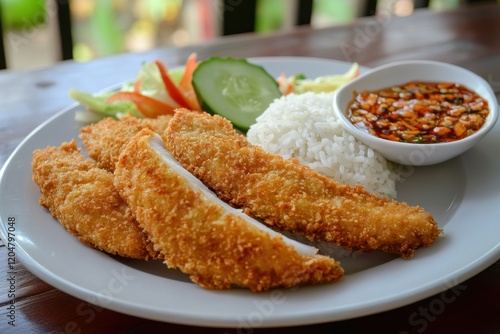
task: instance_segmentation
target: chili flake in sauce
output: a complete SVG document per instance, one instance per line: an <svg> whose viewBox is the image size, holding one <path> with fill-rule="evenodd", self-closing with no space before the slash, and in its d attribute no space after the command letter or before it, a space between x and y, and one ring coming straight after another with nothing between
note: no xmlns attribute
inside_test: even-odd
<svg viewBox="0 0 500 334"><path fill-rule="evenodd" d="M352 123L361 129L376 136L390 140L413 143L435 143L455 141L471 135L481 128L489 113L488 102L476 93L459 84L443 82L424 82L412 81L400 86L390 87L375 91L354 92L354 99L349 103L348 116Z"/></svg>

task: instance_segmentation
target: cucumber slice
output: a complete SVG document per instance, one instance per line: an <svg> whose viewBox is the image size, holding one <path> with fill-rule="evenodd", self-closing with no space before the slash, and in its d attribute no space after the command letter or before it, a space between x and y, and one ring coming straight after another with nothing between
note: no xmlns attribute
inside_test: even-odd
<svg viewBox="0 0 500 334"><path fill-rule="evenodd" d="M193 74L192 83L203 110L213 114L217 114L230 120L236 128L244 132L248 130L251 125L255 123L256 118L263 113L273 100L281 96L278 84L274 78L268 74L263 67L250 63L245 59L226 58L212 57L200 63Z"/></svg>

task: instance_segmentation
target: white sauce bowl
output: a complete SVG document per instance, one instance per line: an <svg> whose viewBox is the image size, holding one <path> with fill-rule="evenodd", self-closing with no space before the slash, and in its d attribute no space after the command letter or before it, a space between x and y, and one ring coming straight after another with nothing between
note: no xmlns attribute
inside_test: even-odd
<svg viewBox="0 0 500 334"><path fill-rule="evenodd" d="M492 129L498 119L498 102L492 88L484 79L472 72L458 66L440 62L420 60L416 61L406 61L396 62L381 66L369 71L338 89L334 94L333 107L336 115L341 121L346 130L359 140L380 153L387 159L401 164L414 166L435 164L448 160L461 154L475 145ZM405 84L410 81L445 82L458 83L475 92L488 101L489 109L489 114L484 125L475 133L465 138L453 142L426 144L396 142L377 137L361 130L353 124L346 115L349 104L353 97L353 91L374 91L393 86Z"/></svg>

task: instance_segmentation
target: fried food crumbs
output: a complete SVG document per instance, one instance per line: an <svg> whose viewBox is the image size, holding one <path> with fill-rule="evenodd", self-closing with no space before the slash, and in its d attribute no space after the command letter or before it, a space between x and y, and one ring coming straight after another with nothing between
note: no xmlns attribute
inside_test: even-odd
<svg viewBox="0 0 500 334"><path fill-rule="evenodd" d="M123 148L128 144L132 137L144 128L150 129L157 133L163 133L167 126L172 116L168 115L163 115L156 118L138 118L127 115L118 120L111 118L106 118L98 122L82 127L80 137L82 140L86 150L91 158L95 159L100 167L112 172L114 171L115 165Z"/></svg>
<svg viewBox="0 0 500 334"><path fill-rule="evenodd" d="M204 288L217 289L228 289L234 286L246 287L254 291L263 291L278 287L290 287L302 284L316 284L336 281L343 276L343 270L338 263L331 258L319 255L302 255L284 242L282 236L272 236L268 233L249 223L243 218L227 211L198 189L185 177L180 175L164 157L169 154L163 149L163 153L152 147L151 141L155 141L162 146L161 138L150 130L145 129L137 134L122 153L115 168L115 186L132 209L137 220L150 236L152 241L162 252L169 267L177 268L189 275L192 280Z"/></svg>
<svg viewBox="0 0 500 334"><path fill-rule="evenodd" d="M280 156L267 153L259 146L250 144L243 135L237 134L229 121L219 116L196 113L183 109L179 109L170 121L164 136L165 145L171 154L189 171L215 192L222 199L272 226L301 234L312 240L330 241L349 250L364 251L379 250L399 254L405 258L411 258L417 248L431 245L442 233L432 215L417 206L413 206L368 193L360 186L346 186L321 175L293 159L285 160Z"/></svg>
<svg viewBox="0 0 500 334"><path fill-rule="evenodd" d="M108 253L125 257L147 260L161 258L159 252L155 251L153 246L134 218L130 209L120 196L113 184L114 175L98 167L97 163L84 157L76 145L76 141L63 143L60 147L50 147L35 150L33 154L33 180L39 186L41 195L40 204L49 209L53 216L72 234L78 237L80 241L95 248Z"/></svg>

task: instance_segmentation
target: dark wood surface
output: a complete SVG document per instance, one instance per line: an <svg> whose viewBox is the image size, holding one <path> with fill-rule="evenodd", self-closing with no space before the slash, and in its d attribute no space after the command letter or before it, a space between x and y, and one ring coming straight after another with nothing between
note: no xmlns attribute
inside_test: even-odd
<svg viewBox="0 0 500 334"><path fill-rule="evenodd" d="M248 35L233 36L186 48L162 48L139 54L124 54L84 63L66 61L47 68L24 71L0 71L0 165L3 165L20 141L44 120L72 103L66 94L71 87L89 91L96 91L134 77L142 61L160 58L169 66L180 65L192 51L196 51L201 59L214 55L242 57L275 56L302 56L326 58L358 62L362 65L371 67L398 60L425 59L444 61L462 66L479 74L488 80L499 98L500 94L500 5L486 5L482 4L445 12L419 10L409 17L399 18L388 11L377 17L361 18L352 24L317 30L305 27L292 31L264 36ZM9 326L10 285L7 272L9 257L7 248L3 243L0 247L0 333L90 333L99 332L148 333L158 331L173 333L181 332L226 333L294 333L315 332L366 333L370 332L395 333L500 333L500 261L447 292L457 297L442 308L433 308L444 296L439 294L397 309L369 316L330 323L298 327L265 329L259 328L202 328L151 321L95 307L53 288L30 273L20 263L16 263L15 327ZM92 317L79 317L76 311L83 304L94 311Z"/></svg>

